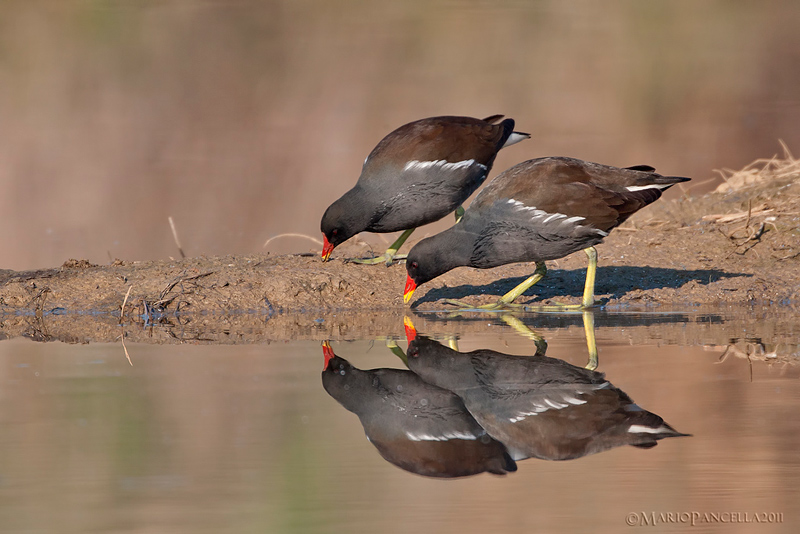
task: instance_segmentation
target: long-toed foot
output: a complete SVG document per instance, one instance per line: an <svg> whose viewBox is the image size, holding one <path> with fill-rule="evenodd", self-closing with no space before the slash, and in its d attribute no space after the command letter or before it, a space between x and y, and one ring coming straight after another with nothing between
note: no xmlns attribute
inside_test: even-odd
<svg viewBox="0 0 800 534"><path fill-rule="evenodd" d="M400 255L396 254L399 249L413 232L414 228L405 230L390 246L383 255L374 258L358 259L350 259L345 261L349 262L370 265L385 263L387 267L392 265L393 261L398 261L406 259L407 254Z"/></svg>
<svg viewBox="0 0 800 534"><path fill-rule="evenodd" d="M540 304L522 304L511 302L505 302L499 299L497 302L480 305L472 304L462 300L452 299L447 299L443 302L460 308L463 311L494 311L498 312L509 311L535 311L548 312L571 311L583 311L589 309L596 304L592 304L586 307L583 303L579 304L568 304L557 302L551 302Z"/></svg>
<svg viewBox="0 0 800 534"><path fill-rule="evenodd" d="M407 255L403 254L391 254L388 252L374 258L358 258L346 259L345 262L350 263L354 263L366 265L375 265L385 263L387 267L392 265L395 262L399 262L405 260Z"/></svg>
<svg viewBox="0 0 800 534"><path fill-rule="evenodd" d="M556 302L545 304L531 304L521 305L513 302L531 287L543 279L547 272L545 262L536 262L536 269L532 275L503 296L495 303L478 306L471 305L463 301L450 299L444 302L465 309L487 311L515 310L552 312L575 311L584 311L595 306L594 290L597 264L597 253L593 246L583 250L589 259L583 296L581 304L565 304Z"/></svg>
<svg viewBox="0 0 800 534"><path fill-rule="evenodd" d="M465 301L454 299L447 299L443 302L457 307L465 311L471 310L482 311L498 311L519 310L523 309L523 305L512 303L506 303L499 300L496 302L487 304L479 305L472 304Z"/></svg>

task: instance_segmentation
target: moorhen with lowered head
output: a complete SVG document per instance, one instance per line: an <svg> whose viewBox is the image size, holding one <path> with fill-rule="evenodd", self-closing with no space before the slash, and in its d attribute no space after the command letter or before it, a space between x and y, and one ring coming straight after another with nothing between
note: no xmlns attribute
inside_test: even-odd
<svg viewBox="0 0 800 534"><path fill-rule="evenodd" d="M445 116L422 119L402 126L384 137L367 157L356 185L328 207L321 220L321 228L324 238L322 257L326 262L336 246L362 231L383 233L404 231L383 256L366 260L354 260L360 263L392 263L396 252L416 227L436 221L453 212L484 182L500 149L527 138L528 134L513 131L514 119L501 120L503 115L495 115L482 120L469 117Z"/></svg>
<svg viewBox="0 0 800 534"><path fill-rule="evenodd" d="M408 302L418 286L456 267L490 268L516 262L537 262L533 275L501 297L497 303L481 307L491 309L507 306L546 274L545 261L561 258L579 250L585 250L589 258L582 304L574 307L585 308L593 306L597 256L594 246L635 212L658 199L664 190L689 178L659 175L652 167L644 165L622 168L588 162L566 157L544 157L523 162L505 171L493 179L473 201L459 222L446 231L422 240L413 247L407 257L408 276L403 299ZM458 301L452 301L466 307L470 305Z"/></svg>

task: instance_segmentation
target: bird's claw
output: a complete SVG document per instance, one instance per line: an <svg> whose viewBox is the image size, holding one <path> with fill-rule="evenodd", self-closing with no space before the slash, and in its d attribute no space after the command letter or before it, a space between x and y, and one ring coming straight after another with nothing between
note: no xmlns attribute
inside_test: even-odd
<svg viewBox="0 0 800 534"><path fill-rule="evenodd" d="M345 260L345 262L366 265L376 265L384 262L387 267L391 266L395 262L399 263L405 260L406 256L405 254L399 255L394 255L385 254L371 258L353 258Z"/></svg>

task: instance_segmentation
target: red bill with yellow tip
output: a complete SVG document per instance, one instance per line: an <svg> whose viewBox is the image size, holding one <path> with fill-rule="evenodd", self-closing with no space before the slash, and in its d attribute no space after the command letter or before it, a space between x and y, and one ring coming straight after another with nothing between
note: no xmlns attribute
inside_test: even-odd
<svg viewBox="0 0 800 534"><path fill-rule="evenodd" d="M404 303L408 303L410 300L417 286L415 281L408 275L406 283L404 293Z"/></svg>
<svg viewBox="0 0 800 534"><path fill-rule="evenodd" d="M335 247L335 246L328 241L327 236L323 235L324 242L323 245L323 249L321 255L323 261L328 261L331 254Z"/></svg>
<svg viewBox="0 0 800 534"><path fill-rule="evenodd" d="M335 357L332 347L328 341L322 341L322 345L324 360L324 365L323 370L327 369L331 360Z"/></svg>
<svg viewBox="0 0 800 534"><path fill-rule="evenodd" d="M413 341L417 337L417 332L411 320L406 316L404 319L404 327L406 336L409 343Z"/></svg>

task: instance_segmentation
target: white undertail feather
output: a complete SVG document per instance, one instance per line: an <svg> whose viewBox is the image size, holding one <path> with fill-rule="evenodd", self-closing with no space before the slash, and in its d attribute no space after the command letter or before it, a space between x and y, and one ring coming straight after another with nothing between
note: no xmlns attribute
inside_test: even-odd
<svg viewBox="0 0 800 534"><path fill-rule="evenodd" d="M512 132L504 144L501 148L505 148L526 139L528 139L531 137L530 134L519 132Z"/></svg>
<svg viewBox="0 0 800 534"><path fill-rule="evenodd" d="M674 184L647 184L649 185L635 186L627 186L626 189L631 192L649 189L659 189L663 190Z"/></svg>
<svg viewBox="0 0 800 534"><path fill-rule="evenodd" d="M654 434L669 433L673 432L672 430L663 425L657 428L649 427L641 425L631 425L628 430L629 433L645 433Z"/></svg>
<svg viewBox="0 0 800 534"><path fill-rule="evenodd" d="M444 170L455 170L469 167L474 165L485 170L487 168L485 165L478 163L473 159L450 163L445 160L423 161L412 160L407 163L404 168L405 171L416 169L424 169L434 167L439 167Z"/></svg>

